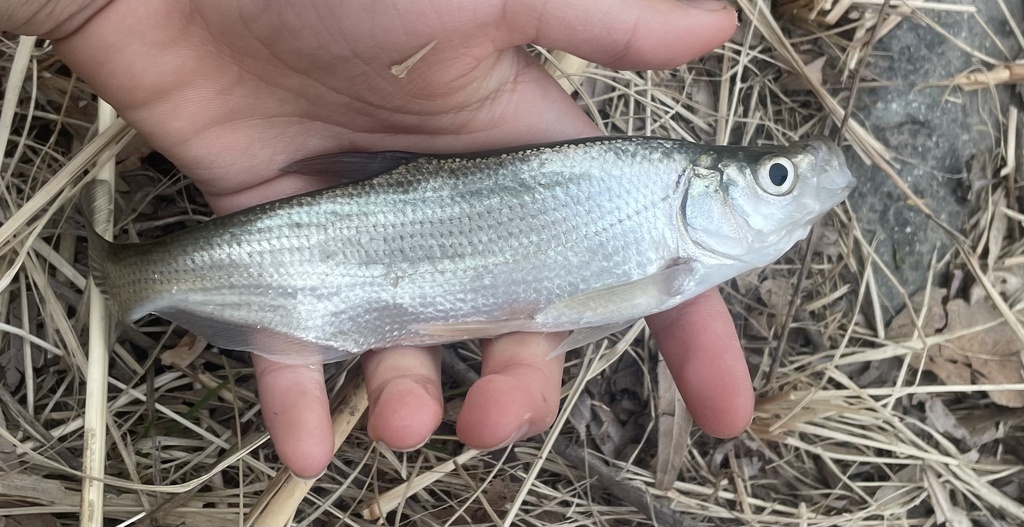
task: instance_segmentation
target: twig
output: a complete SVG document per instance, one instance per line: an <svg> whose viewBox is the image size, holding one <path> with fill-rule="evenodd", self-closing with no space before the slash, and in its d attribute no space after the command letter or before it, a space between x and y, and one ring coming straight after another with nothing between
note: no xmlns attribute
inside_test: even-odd
<svg viewBox="0 0 1024 527"><path fill-rule="evenodd" d="M84 525L100 525L104 523L104 478L106 467L106 447L107 395L110 348L110 330L106 300L90 279L89 337L84 434L82 471L88 477L82 481L81 508L81 520ZM110 182L112 192L115 166L115 152L108 148L97 160L97 177ZM116 128L116 114L110 106L101 102L98 125L101 131ZM106 232L100 232L102 236L110 237L112 223L108 218L113 215L113 210L101 210L97 207L93 220L98 228L106 224Z"/></svg>
<svg viewBox="0 0 1024 527"><path fill-rule="evenodd" d="M845 131L850 119L861 79L863 70L869 58L874 45L885 14L889 8L890 0L884 0L879 10L876 21L872 28L872 32L866 45L864 51L853 78L853 82L848 100L848 104L841 121L837 138L837 144L841 145L845 135Z"/></svg>
<svg viewBox="0 0 1024 527"><path fill-rule="evenodd" d="M450 347L445 346L442 352L442 371L447 375L451 377L464 387L469 387L479 379L479 375L474 370L464 363Z"/></svg>
<svg viewBox="0 0 1024 527"><path fill-rule="evenodd" d="M812 242L814 239L815 227L812 227L805 243L805 255L798 272L797 279L792 297L782 325L782 331L764 388L772 385L784 352L786 348L785 346L793 320L799 307L804 284L813 254Z"/></svg>
<svg viewBox="0 0 1024 527"><path fill-rule="evenodd" d="M11 411L27 433L42 444L52 446L55 455L71 470L78 471L81 466L79 460L75 458L73 454L64 447L57 444L57 440L26 410L6 388L0 385L0 400L7 409Z"/></svg>
<svg viewBox="0 0 1024 527"><path fill-rule="evenodd" d="M617 472L599 460L599 456L572 444L566 439L559 438L554 443L553 449L556 454L578 470L593 478L616 497L634 508L657 525L662 526L696 527L700 524L691 518L673 509L662 501L649 494L644 487L622 481L617 476Z"/></svg>

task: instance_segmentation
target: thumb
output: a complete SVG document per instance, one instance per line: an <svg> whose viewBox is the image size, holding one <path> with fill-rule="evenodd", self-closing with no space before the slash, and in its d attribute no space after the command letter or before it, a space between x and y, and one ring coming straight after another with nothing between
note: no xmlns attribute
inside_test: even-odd
<svg viewBox="0 0 1024 527"><path fill-rule="evenodd" d="M737 13L721 0L505 0L505 19L509 24L509 46L531 43L568 52L590 61L618 69L666 69L676 67L713 49L727 40L733 33L737 24Z"/></svg>

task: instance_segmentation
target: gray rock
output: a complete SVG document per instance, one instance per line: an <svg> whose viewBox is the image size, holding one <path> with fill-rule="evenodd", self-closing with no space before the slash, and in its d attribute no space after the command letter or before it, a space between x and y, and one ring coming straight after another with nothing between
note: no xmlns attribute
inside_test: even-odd
<svg viewBox="0 0 1024 527"><path fill-rule="evenodd" d="M990 68L931 27L907 17L897 28L877 42L867 71L893 86L862 88L857 94L856 116L897 155L898 174L909 187L949 226L961 231L972 211L966 174L975 155L990 156L1000 148L1001 119L1010 104L1019 104L1019 98L1009 86L999 87L995 96L991 90L964 92L943 87L919 88L924 84L952 78L972 67ZM849 201L868 240L878 239L877 252L910 296L925 285L933 252L937 250L940 258L953 246L947 235L914 207L877 167L869 167L854 159L852 168L860 183ZM1021 58L1021 50L1006 17L995 0L975 1L979 17L993 32L1010 56L1002 51L973 16L968 14L931 11L923 12L949 34L971 48L997 60L1008 61ZM875 273L889 319L905 304L896 286L881 273ZM1005 0L1015 20L1024 20L1024 1Z"/></svg>

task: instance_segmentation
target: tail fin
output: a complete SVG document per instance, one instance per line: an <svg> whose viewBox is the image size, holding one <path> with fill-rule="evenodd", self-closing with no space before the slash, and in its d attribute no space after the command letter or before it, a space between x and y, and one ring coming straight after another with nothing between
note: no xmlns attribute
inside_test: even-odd
<svg viewBox="0 0 1024 527"><path fill-rule="evenodd" d="M108 181L93 180L88 183L81 192L79 201L88 239L88 256L90 273L95 284L102 294L110 300L114 307L115 313L119 318L123 315L111 291L108 272L115 244L105 238L99 232L110 232L112 227L114 214L106 212L112 210L114 206L112 185ZM97 216L101 219L97 223ZM97 215L98 211L104 212Z"/></svg>

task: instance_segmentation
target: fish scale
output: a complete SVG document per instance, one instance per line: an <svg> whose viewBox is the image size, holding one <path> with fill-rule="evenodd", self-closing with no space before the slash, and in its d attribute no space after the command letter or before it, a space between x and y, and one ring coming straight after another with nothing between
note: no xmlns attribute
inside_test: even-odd
<svg viewBox="0 0 1024 527"><path fill-rule="evenodd" d="M380 347L435 344L514 331L553 331L613 327L677 304L745 270L773 261L808 231L810 223L845 197L853 183L838 148L819 140L772 148L714 147L658 138L596 138L569 143L533 146L514 151L444 156L381 153L379 167L374 154L341 154L292 167L312 174L359 181L238 211L146 244L113 244L92 233L90 254L92 271L122 318L129 321L151 311L177 322L221 347L250 350L284 361L335 360ZM792 170L793 190L775 197L764 176L769 166ZM744 231L743 226L771 224L771 219L741 217L761 209L769 215L774 207L787 222L769 233ZM739 245L749 250L724 255ZM729 239L719 248L716 236Z"/></svg>

